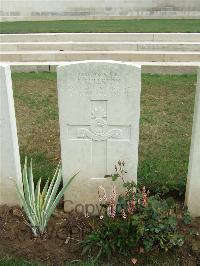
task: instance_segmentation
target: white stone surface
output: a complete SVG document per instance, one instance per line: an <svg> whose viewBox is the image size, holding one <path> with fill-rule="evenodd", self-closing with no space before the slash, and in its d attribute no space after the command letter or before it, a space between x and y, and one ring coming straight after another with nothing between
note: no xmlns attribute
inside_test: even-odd
<svg viewBox="0 0 200 266"><path fill-rule="evenodd" d="M19 204L19 199L16 192L16 184L17 182L21 188L21 176L20 161L18 143L16 124L14 105L11 76L10 67L1 65L0 68L0 204L14 205Z"/></svg>
<svg viewBox="0 0 200 266"><path fill-rule="evenodd" d="M193 61L200 62L200 52L168 51L16 51L14 52L0 52L0 60L3 62L31 62L60 61L71 61L94 60L107 60L126 61L163 62L189 62Z"/></svg>
<svg viewBox="0 0 200 266"><path fill-rule="evenodd" d="M99 185L102 185L111 192L112 182L104 177L106 174L110 174L114 172L114 166L118 160L124 160L126 163L126 168L128 172L127 179L137 181L138 148L139 136L140 101L141 81L141 68L130 63L126 63L110 61L83 61L85 62L69 63L57 68L60 125L61 149L64 182L75 173L80 171L70 188L65 194L65 210L69 211L73 208L78 208L77 204L98 204L98 195L97 190ZM121 181L118 185L118 192L121 188ZM79 212L83 208L79 205ZM92 212L92 206L88 212Z"/></svg>
<svg viewBox="0 0 200 266"><path fill-rule="evenodd" d="M199 62L143 62L139 61L137 62L133 62L137 65L141 65L142 67L142 73L148 73L167 74L184 74L191 73L196 74L197 68L200 64ZM50 61L46 62L11 62L10 65L13 73L14 72L38 72L43 71L52 72L56 72L56 70L57 66L63 64L63 62L53 62Z"/></svg>
<svg viewBox="0 0 200 266"><path fill-rule="evenodd" d="M0 34L0 38L1 42L0 47L0 61L9 63L14 62L49 62L91 60L110 60L150 62L200 62L200 33L140 33L42 33L40 34Z"/></svg>
<svg viewBox="0 0 200 266"><path fill-rule="evenodd" d="M5 42L0 44L0 51L4 52L13 51L122 51L164 51L200 51L200 42L24 42Z"/></svg>
<svg viewBox="0 0 200 266"><path fill-rule="evenodd" d="M171 42L200 42L200 33L29 33L27 34L0 34L0 41L3 42L67 42L107 42L137 42L142 41Z"/></svg>
<svg viewBox="0 0 200 266"><path fill-rule="evenodd" d="M148 73L167 74L184 74L191 73L196 74L197 70L197 68L200 64L199 62L147 62L137 61L139 62L134 62L134 64L139 65L141 65L142 69L142 73ZM53 62L49 61L47 62L10 62L9 66L10 65L12 72L40 72L44 71L49 72L56 72L57 65L58 66L63 64L63 62Z"/></svg>
<svg viewBox="0 0 200 266"><path fill-rule="evenodd" d="M189 164L188 179L187 184L186 199L186 203L191 214L191 215L196 217L200 216L200 68L199 66L198 73L198 77L196 95L193 124L193 130L191 144L190 157Z"/></svg>
<svg viewBox="0 0 200 266"><path fill-rule="evenodd" d="M9 16L12 21L12 17L17 18L22 18L26 19L30 17L36 18L51 17L54 19L58 17L68 18L73 17L80 18L101 17L108 18L111 16L118 17L153 17L157 16L162 17L175 17L179 16L190 17L199 17L200 9L199 4L199 0L139 0L141 1L133 0L108 0L104 1L100 0L45 0L41 1L37 0L31 0L27 1L23 0L1 0L1 5L0 9L1 19L9 20Z"/></svg>

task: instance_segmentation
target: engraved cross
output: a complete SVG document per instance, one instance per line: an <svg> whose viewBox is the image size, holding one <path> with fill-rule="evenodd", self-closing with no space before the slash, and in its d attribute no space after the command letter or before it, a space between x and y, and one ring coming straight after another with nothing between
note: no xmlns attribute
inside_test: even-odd
<svg viewBox="0 0 200 266"><path fill-rule="evenodd" d="M108 125L107 118L107 101L103 100L91 100L91 121L90 125L68 125L69 130L71 129L73 133L71 135L72 139L82 139L91 140L91 160L92 178L95 179L104 178L105 174L107 174L107 159L108 155L107 146L109 140L128 141L130 140L131 129L130 125Z"/></svg>

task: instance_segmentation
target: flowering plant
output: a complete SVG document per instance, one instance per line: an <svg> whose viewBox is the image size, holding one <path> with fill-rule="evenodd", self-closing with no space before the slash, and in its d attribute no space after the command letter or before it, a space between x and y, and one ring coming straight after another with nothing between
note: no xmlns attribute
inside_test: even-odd
<svg viewBox="0 0 200 266"><path fill-rule="evenodd" d="M117 196L116 188L113 184L111 193L108 197L106 191L102 186L99 187L98 192L101 207L100 218L100 223L94 225L93 230L86 238L83 243L84 247L84 251L89 251L96 253L96 260L101 256L110 256L114 254L119 254L130 257L131 253L143 250L147 252L151 249L155 247L166 250L166 251L175 246L181 246L183 243L183 237L178 233L177 224L175 202L171 199L162 199L157 195L150 195L150 193L144 186L141 190L134 182L125 182L126 171L124 169L124 162L119 161L115 168L115 174L108 176L115 180L121 178L125 192Z"/></svg>
<svg viewBox="0 0 200 266"><path fill-rule="evenodd" d="M144 186L141 191L134 182L125 182L125 177L123 176L127 173L124 169L125 164L124 161L118 161L118 165L115 165L115 169L116 173L112 175L108 175L105 177L111 177L113 181L117 180L117 178L121 178L125 191L123 194L119 195L118 200L117 197L116 189L115 185L112 186L112 190L109 199L107 197L106 191L103 186L99 186L98 190L99 200L101 207L101 212L100 219L103 219L105 214L109 217L114 219L116 215L121 215L123 219L126 219L128 215L132 215L133 213L138 211L139 209L143 207L147 207L148 203L148 197L149 191L146 191L146 189Z"/></svg>

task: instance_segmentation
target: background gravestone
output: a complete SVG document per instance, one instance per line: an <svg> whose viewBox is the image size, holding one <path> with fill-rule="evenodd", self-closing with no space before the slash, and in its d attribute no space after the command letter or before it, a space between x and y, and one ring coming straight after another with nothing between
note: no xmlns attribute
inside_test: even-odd
<svg viewBox="0 0 200 266"><path fill-rule="evenodd" d="M71 210L76 207L81 212L84 204L94 204L98 203L98 186L103 185L110 194L113 182L103 177L107 174L114 173L114 167L118 160L124 160L126 164L125 167L128 172L126 179L137 181L138 147L139 135L140 102L141 80L141 68L132 64L110 61L84 61L82 62L70 63L58 67L57 72L59 104L61 150L64 182L70 176L79 171L80 172L68 191L65 194L65 210ZM89 213L94 210L90 205ZM118 185L118 192L121 187Z"/></svg>
<svg viewBox="0 0 200 266"><path fill-rule="evenodd" d="M198 77L196 95L195 107L194 111L193 128L190 155L189 165L188 178L187 184L186 199L186 203L190 212L192 216L200 216L200 66L198 69Z"/></svg>
<svg viewBox="0 0 200 266"><path fill-rule="evenodd" d="M0 66L0 204L14 205L19 204L19 200L16 191L16 181L21 187L21 176L20 161L18 145L17 133L15 115L12 87L10 67L8 66Z"/></svg>

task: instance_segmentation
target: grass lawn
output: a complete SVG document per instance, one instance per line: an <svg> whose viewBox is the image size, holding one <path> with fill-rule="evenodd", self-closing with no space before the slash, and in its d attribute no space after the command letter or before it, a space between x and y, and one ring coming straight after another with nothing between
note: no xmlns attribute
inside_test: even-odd
<svg viewBox="0 0 200 266"><path fill-rule="evenodd" d="M143 74L142 80L141 115L138 176L140 184L145 185L152 190L157 191L166 190L179 190L183 191L187 172L192 124L194 101L196 79L196 75L157 75ZM56 83L56 73L13 73L13 79L15 103L21 155L23 161L24 155L28 155L33 158L35 178L38 179L41 175L44 180L52 174L57 164L60 157L58 114Z"/></svg>
<svg viewBox="0 0 200 266"><path fill-rule="evenodd" d="M29 261L16 259L8 258L3 258L1 259L0 257L0 266L44 266L44 264L39 263L35 262L31 262ZM92 263L87 262L83 263L74 262L76 263L65 263L64 266L75 266L73 265L78 266L100 266ZM107 264L106 266L108 266Z"/></svg>
<svg viewBox="0 0 200 266"><path fill-rule="evenodd" d="M196 19L149 19L135 19L133 20L76 20L54 21L37 21L15 22L0 22L0 33L29 33L52 32L126 32L190 32L200 32L200 20Z"/></svg>
<svg viewBox="0 0 200 266"><path fill-rule="evenodd" d="M31 262L26 260L22 260L9 258L3 258L1 259L0 257L0 266L44 266L44 264L39 263L35 262ZM86 263L81 263L75 262L77 263L65 263L64 266L75 266L73 265L78 266L98 266L93 264L94 263L90 263L84 262Z"/></svg>
<svg viewBox="0 0 200 266"><path fill-rule="evenodd" d="M166 252L161 252L158 254L153 255L149 254L146 257L144 254L141 256L145 257L143 266L184 266L182 265L189 266L195 266L195 262L194 262L188 258L187 253L181 256L177 254L176 253L176 249L174 252L170 252L164 253ZM31 262L24 260L18 260L10 258L0 258L0 266L43 266L46 264L35 263L37 262ZM74 262L72 263L65 263L64 266L115 266L112 264L101 264L90 262ZM117 266L123 266L120 264L118 265L114 265Z"/></svg>

